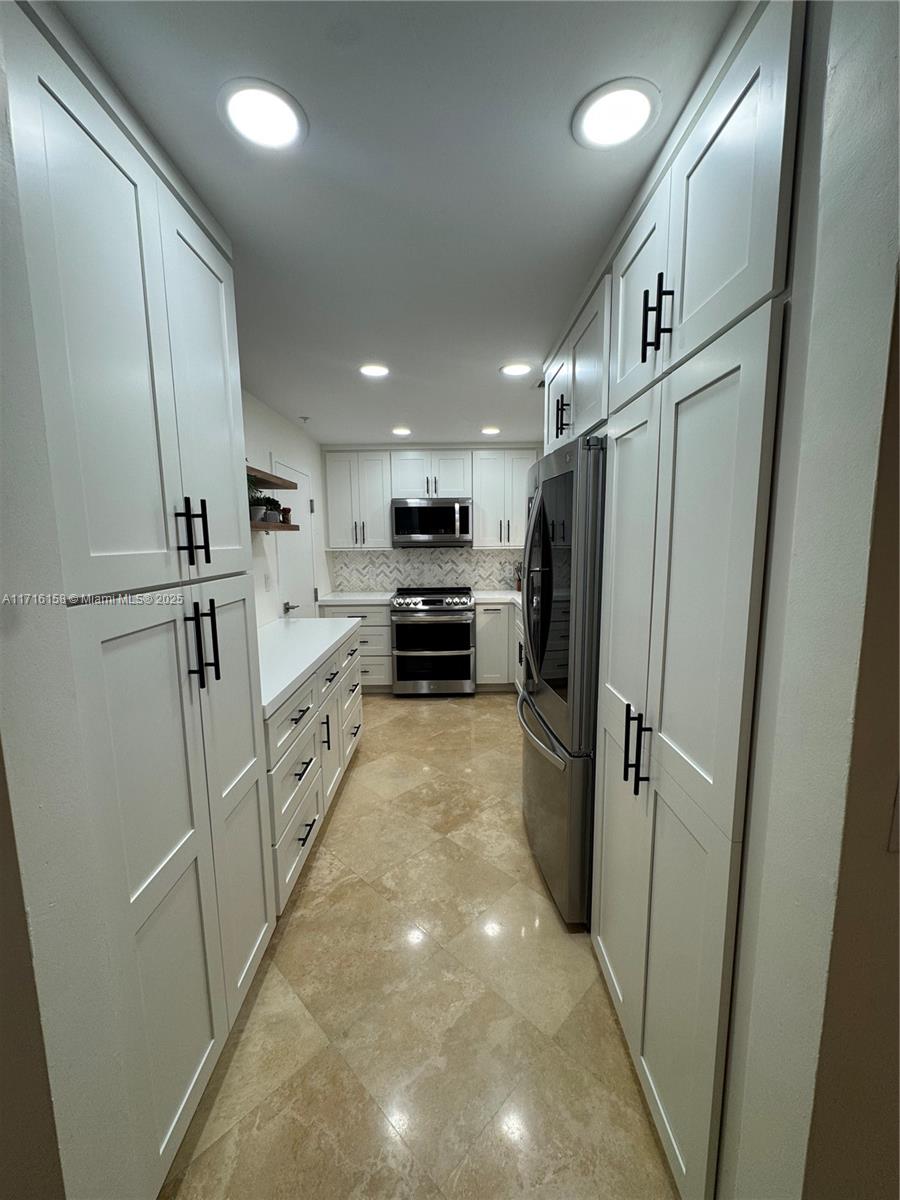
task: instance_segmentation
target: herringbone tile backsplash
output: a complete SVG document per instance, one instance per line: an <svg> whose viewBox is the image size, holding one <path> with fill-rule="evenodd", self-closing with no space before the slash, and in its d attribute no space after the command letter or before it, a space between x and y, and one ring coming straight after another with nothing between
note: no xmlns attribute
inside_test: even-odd
<svg viewBox="0 0 900 1200"><path fill-rule="evenodd" d="M515 564L521 561L521 551L503 550L474 550L459 548L432 548L428 549L367 551L328 551L328 557L333 591L391 591L398 587L431 586L470 586L474 589L509 589L515 587Z"/></svg>

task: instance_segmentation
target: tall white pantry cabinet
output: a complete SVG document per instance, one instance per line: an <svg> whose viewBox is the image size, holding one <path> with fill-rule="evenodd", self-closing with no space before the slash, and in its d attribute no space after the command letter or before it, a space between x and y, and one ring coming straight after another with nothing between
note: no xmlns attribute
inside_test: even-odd
<svg viewBox="0 0 900 1200"><path fill-rule="evenodd" d="M55 903L66 907L72 958L89 963L100 946L107 978L59 961L58 995L42 994L43 922L32 923L38 990L63 1173L69 1195L105 1200L156 1196L274 928L275 905L261 710L232 273L227 254L170 185L152 149L136 142L134 117L116 108L105 80L80 74L16 6L4 5L2 15L14 170L46 452L47 498L56 527L55 566L68 601L64 619L73 689L47 697L47 737L63 722L78 728L85 798L76 822L92 857L76 870L59 861L52 816L60 797L10 793L27 905L36 911L44 901L27 868L40 839L46 868L62 880ZM84 1115L95 1093L103 1093L104 1120ZM43 580L22 578L17 583L40 591ZM94 1009L115 1015L98 1026Z"/></svg>

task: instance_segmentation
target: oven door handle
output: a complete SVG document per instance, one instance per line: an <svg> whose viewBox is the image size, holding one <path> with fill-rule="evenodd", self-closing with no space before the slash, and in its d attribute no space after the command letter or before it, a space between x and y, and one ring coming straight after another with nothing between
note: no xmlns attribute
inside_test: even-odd
<svg viewBox="0 0 900 1200"><path fill-rule="evenodd" d="M567 771L567 765L564 759L542 741L538 737L529 727L523 714L523 709L526 702L526 694L524 689L519 691L516 706L517 715L521 728L534 747L563 774Z"/></svg>
<svg viewBox="0 0 900 1200"><path fill-rule="evenodd" d="M392 654L396 657L454 657L473 656L475 652L473 648L466 649L445 651L431 650L401 650L393 649Z"/></svg>
<svg viewBox="0 0 900 1200"><path fill-rule="evenodd" d="M391 621L396 624L419 623L423 621L437 623L472 623L474 619L474 614L470 612L462 613L409 612L411 613L398 613L392 614Z"/></svg>

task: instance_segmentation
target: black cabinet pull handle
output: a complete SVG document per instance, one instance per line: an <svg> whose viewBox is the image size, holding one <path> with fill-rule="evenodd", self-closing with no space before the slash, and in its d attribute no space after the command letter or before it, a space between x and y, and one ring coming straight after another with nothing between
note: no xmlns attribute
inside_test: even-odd
<svg viewBox="0 0 900 1200"><path fill-rule="evenodd" d="M361 724L358 724L351 732L351 736L355 738L358 734L361 728Z"/></svg>
<svg viewBox="0 0 900 1200"><path fill-rule="evenodd" d="M196 566L196 548L194 540L193 520L195 515L192 511L192 505L190 496L185 496L183 501L184 507L182 511L175 510L175 518L185 518L187 540L186 544L177 543L177 549L187 552L189 565Z"/></svg>
<svg viewBox="0 0 900 1200"><path fill-rule="evenodd" d="M218 637L216 608L215 601L211 599L209 603L209 612L203 614L203 617L210 620L210 624L213 653L213 661L205 664L213 667L214 676L216 680L221 680L220 665L220 659Z"/></svg>
<svg viewBox="0 0 900 1200"><path fill-rule="evenodd" d="M426 475L426 495L430 495L430 477Z"/></svg>
<svg viewBox="0 0 900 1200"><path fill-rule="evenodd" d="M326 714L325 719L319 723L325 727L325 748L329 750L331 749L330 727L330 718L328 714Z"/></svg>
<svg viewBox="0 0 900 1200"><path fill-rule="evenodd" d="M365 545L366 541L366 525L364 520L361 524L362 540L362 544Z"/></svg>
<svg viewBox="0 0 900 1200"><path fill-rule="evenodd" d="M671 326L662 325L663 315L663 301L665 297L674 300L674 290L664 288L664 274L660 271L657 278L656 305L654 310L656 317L656 330L654 338L654 349L661 350L661 334L671 334L673 331Z"/></svg>
<svg viewBox="0 0 900 1200"><path fill-rule="evenodd" d="M348 690L351 695L355 693L355 692L360 686L359 682L357 682Z"/></svg>
<svg viewBox="0 0 900 1200"><path fill-rule="evenodd" d="M291 723L295 724L299 724L310 710L311 706L306 706L298 711L296 716L290 718Z"/></svg>
<svg viewBox="0 0 900 1200"><path fill-rule="evenodd" d="M350 649L347 653L347 657L350 658L355 655L358 651L358 647Z"/></svg>
<svg viewBox="0 0 900 1200"><path fill-rule="evenodd" d="M507 519L507 542L509 543L511 539L510 532L511 527L511 523L509 519Z"/></svg>
<svg viewBox="0 0 900 1200"><path fill-rule="evenodd" d="M638 796L640 791L640 783L649 782L650 776L641 774L641 765L644 733L652 732L652 728L644 723L644 713L638 712L635 716L631 704L627 702L625 713L625 738L623 779L627 783L630 769L634 771L634 776L632 782L634 796ZM630 761L631 746L630 729L632 722L636 724L635 747L635 757L633 762Z"/></svg>
<svg viewBox="0 0 900 1200"><path fill-rule="evenodd" d="M631 751L631 723L638 718L632 715L632 705L626 702L625 711L624 744L623 767L623 781L627 783L629 779L629 774L631 767L630 759Z"/></svg>
<svg viewBox="0 0 900 1200"><path fill-rule="evenodd" d="M326 677L326 683L329 684L333 682L337 677L340 671L335 671L327 676Z"/></svg>
<svg viewBox="0 0 900 1200"><path fill-rule="evenodd" d="M302 764L302 770L299 772L294 772L295 777L298 781L302 781L314 760L314 759L305 760Z"/></svg>
<svg viewBox="0 0 900 1200"><path fill-rule="evenodd" d="M646 364L649 345L648 336L649 314L650 309L649 302L649 289L644 289L642 303L641 344L641 362Z"/></svg>
<svg viewBox="0 0 900 1200"><path fill-rule="evenodd" d="M201 498L200 503L200 517L203 534L203 545L196 548L204 550L204 562L211 563L209 526L208 521L207 503L205 498Z"/></svg>
<svg viewBox="0 0 900 1200"><path fill-rule="evenodd" d="M565 431L570 428L570 422L566 421L565 414L570 407L570 403L565 401L564 394L561 394L559 404L560 411L559 422L559 429L558 436L562 436Z"/></svg>
<svg viewBox="0 0 900 1200"><path fill-rule="evenodd" d="M502 518L499 522L499 539L502 543L503 539L503 523Z"/></svg>
<svg viewBox="0 0 900 1200"><path fill-rule="evenodd" d="M206 678L203 641L202 635L200 606L198 601L194 601L192 607L193 615L184 617L185 622L192 622L194 626L195 650L197 658L197 668L188 668L188 675L198 675L199 687L203 690L206 686Z"/></svg>
<svg viewBox="0 0 900 1200"><path fill-rule="evenodd" d="M520 641L518 644L518 663L520 666L524 665L523 652L523 646Z"/></svg>
<svg viewBox="0 0 900 1200"><path fill-rule="evenodd" d="M438 477L434 475L434 493L433 491L434 496L438 496Z"/></svg>
<svg viewBox="0 0 900 1200"><path fill-rule="evenodd" d="M305 834L298 837L297 839L301 846L305 846L308 841L315 826L318 820L318 813L312 821L305 826Z"/></svg>
<svg viewBox="0 0 900 1200"><path fill-rule="evenodd" d="M354 533L354 545L358 544L358 522L354 521L353 525Z"/></svg>

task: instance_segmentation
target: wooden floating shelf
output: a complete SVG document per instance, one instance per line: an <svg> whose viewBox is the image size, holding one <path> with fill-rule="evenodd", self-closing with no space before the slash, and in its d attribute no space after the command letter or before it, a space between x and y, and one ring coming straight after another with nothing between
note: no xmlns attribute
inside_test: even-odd
<svg viewBox="0 0 900 1200"><path fill-rule="evenodd" d="M252 531L259 531L267 533L271 532L296 531L300 531L300 526L296 524L287 524L280 522L251 521L250 526Z"/></svg>
<svg viewBox="0 0 900 1200"><path fill-rule="evenodd" d="M270 487L277 490L296 490L298 486L296 482L287 479L267 471L246 464L246 475L266 484Z"/></svg>

